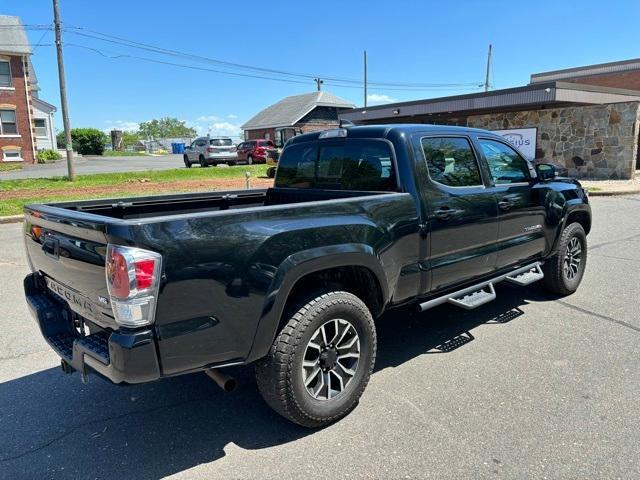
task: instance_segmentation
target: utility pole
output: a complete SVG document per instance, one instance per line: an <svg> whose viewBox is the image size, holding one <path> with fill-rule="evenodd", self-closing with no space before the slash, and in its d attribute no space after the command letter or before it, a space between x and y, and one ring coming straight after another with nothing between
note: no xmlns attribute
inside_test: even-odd
<svg viewBox="0 0 640 480"><path fill-rule="evenodd" d="M61 105L65 137L65 147L67 159L68 177L68 181L74 181L75 175L73 160L73 155L71 133L68 111L65 74L62 45L62 37L59 10L58 0L53 0L53 5L55 29L55 41L57 52L58 69Z"/></svg>
<svg viewBox="0 0 640 480"><path fill-rule="evenodd" d="M314 78L315 83L316 81L317 87L317 91L321 91L321 85L323 84L323 80L319 78Z"/></svg>
<svg viewBox="0 0 640 480"><path fill-rule="evenodd" d="M367 57L367 53L365 49L364 52L364 106L366 109L367 105Z"/></svg>
<svg viewBox="0 0 640 480"><path fill-rule="evenodd" d="M489 82L490 76L491 62L492 50L492 46L493 45L489 44L486 69L486 76L485 78L484 89L486 93L489 89Z"/></svg>

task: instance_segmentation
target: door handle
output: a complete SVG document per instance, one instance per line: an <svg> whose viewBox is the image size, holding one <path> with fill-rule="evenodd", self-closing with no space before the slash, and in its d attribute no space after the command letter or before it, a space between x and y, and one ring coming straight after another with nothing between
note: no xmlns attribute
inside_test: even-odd
<svg viewBox="0 0 640 480"><path fill-rule="evenodd" d="M458 210L450 208L451 207L444 206L434 211L434 216L441 220L449 220L453 216L458 213Z"/></svg>
<svg viewBox="0 0 640 480"><path fill-rule="evenodd" d="M499 208L503 210L508 210L513 206L513 202L507 199L504 199L498 202L498 204Z"/></svg>

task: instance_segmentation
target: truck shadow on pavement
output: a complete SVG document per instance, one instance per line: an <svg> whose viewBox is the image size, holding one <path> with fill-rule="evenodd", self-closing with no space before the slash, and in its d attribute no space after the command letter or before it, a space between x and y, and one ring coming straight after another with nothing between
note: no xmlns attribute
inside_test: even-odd
<svg viewBox="0 0 640 480"><path fill-rule="evenodd" d="M82 385L77 374L66 376L56 367L0 384L0 478L159 478L180 472L200 464L213 462L223 457L230 444L249 450L266 448L292 442L315 432L289 423L271 410L260 398L250 367L233 370L240 386L235 393L225 394L204 374L185 375L145 385L117 387L93 374L88 385ZM378 323L378 357L375 370L398 366L411 359L427 353L442 353L454 350L473 340L471 330L483 324L501 324L518 318L522 313L519 307L529 300L552 300L534 288L523 289L500 287L498 300L472 311L466 311L445 305L421 314L407 308L389 312Z"/></svg>

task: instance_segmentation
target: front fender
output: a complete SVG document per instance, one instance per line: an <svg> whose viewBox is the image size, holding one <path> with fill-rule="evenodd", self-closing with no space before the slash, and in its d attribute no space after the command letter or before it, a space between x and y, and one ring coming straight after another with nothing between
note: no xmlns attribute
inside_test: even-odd
<svg viewBox="0 0 640 480"><path fill-rule="evenodd" d="M572 199L567 201L564 208L563 215L558 228L556 232L550 255L553 255L557 252L561 236L563 231L567 226L569 217L573 214L580 212L584 212L591 218L591 206L580 199Z"/></svg>
<svg viewBox="0 0 640 480"><path fill-rule="evenodd" d="M290 293L297 281L309 274L332 268L346 266L361 266L370 269L376 277L381 287L384 305L389 301L389 288L388 281L380 260L371 246L357 243L350 243L314 248L296 253L289 256L280 264L265 298L264 307L257 327L252 346L246 361L251 362L264 356L268 353L277 332L281 317Z"/></svg>

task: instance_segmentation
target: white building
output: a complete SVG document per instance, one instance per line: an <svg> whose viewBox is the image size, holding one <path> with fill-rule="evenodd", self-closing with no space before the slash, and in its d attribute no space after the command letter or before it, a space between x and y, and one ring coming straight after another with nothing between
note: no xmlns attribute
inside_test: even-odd
<svg viewBox="0 0 640 480"><path fill-rule="evenodd" d="M56 107L34 96L32 97L33 115L34 131L37 150L50 149L57 150L54 120L54 114L57 110Z"/></svg>

